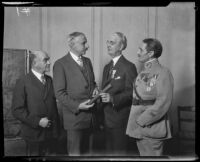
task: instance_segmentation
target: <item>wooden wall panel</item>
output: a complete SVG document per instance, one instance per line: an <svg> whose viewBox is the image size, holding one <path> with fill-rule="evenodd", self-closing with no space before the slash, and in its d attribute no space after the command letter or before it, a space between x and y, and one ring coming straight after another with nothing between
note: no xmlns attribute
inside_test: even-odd
<svg viewBox="0 0 200 162"><path fill-rule="evenodd" d="M3 98L3 107L4 127L4 135L7 136L14 136L18 134L19 132L19 123L13 116L11 112L12 100L13 96L13 92L17 79L22 76L26 74L26 68L27 68L26 64L27 54L27 50L17 49L4 49L3 52L3 65L2 78Z"/></svg>

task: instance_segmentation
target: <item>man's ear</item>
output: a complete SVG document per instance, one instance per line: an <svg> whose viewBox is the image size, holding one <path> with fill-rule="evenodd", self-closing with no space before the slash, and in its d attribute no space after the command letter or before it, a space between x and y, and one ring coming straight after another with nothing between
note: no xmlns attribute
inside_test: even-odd
<svg viewBox="0 0 200 162"><path fill-rule="evenodd" d="M150 58L154 56L154 51L147 52L149 53L149 56Z"/></svg>
<svg viewBox="0 0 200 162"><path fill-rule="evenodd" d="M73 45L74 44L73 41L70 41L69 44L70 49Z"/></svg>
<svg viewBox="0 0 200 162"><path fill-rule="evenodd" d="M122 51L124 47L123 43L121 43L120 51Z"/></svg>

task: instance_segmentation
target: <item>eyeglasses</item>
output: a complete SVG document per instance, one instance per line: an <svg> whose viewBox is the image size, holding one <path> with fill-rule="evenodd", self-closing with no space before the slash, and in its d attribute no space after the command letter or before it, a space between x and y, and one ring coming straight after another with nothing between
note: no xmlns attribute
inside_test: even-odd
<svg viewBox="0 0 200 162"><path fill-rule="evenodd" d="M108 45L112 45L116 44L116 42L107 40L106 43Z"/></svg>

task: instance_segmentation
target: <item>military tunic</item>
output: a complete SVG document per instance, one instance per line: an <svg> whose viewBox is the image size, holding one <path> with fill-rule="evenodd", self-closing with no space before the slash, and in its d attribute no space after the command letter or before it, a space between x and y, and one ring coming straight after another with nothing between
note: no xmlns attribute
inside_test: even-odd
<svg viewBox="0 0 200 162"><path fill-rule="evenodd" d="M150 62L145 64L145 68L139 74L136 79L134 86L133 94L134 100L138 101L136 105L132 105L127 126L126 134L132 137L139 139L152 139L161 140L171 138L171 134L170 125L168 117L168 111L171 105L173 96L173 79L172 75L168 69L160 64L156 58Z"/></svg>

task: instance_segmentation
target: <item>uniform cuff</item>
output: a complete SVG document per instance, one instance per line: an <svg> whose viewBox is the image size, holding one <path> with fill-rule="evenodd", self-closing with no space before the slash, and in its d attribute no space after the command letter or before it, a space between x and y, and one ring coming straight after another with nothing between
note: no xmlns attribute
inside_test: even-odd
<svg viewBox="0 0 200 162"><path fill-rule="evenodd" d="M144 127L145 125L140 122L141 121L136 120L136 124L140 126L140 127Z"/></svg>

